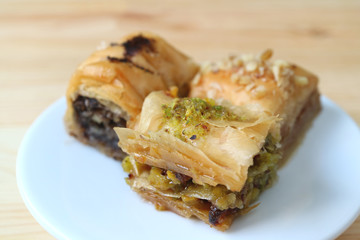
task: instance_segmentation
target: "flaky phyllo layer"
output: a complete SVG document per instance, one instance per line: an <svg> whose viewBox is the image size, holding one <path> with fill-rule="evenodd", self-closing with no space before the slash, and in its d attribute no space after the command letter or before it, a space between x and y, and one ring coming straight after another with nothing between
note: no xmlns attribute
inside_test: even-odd
<svg viewBox="0 0 360 240"><path fill-rule="evenodd" d="M195 207L205 203L197 200L205 200L218 210L223 211L229 209L242 209L248 207L257 198L259 193L271 185L276 178L277 163L281 155L277 152L273 141L274 139L269 136L259 154L254 157L254 165L249 168L248 173L248 177L241 191L231 191L223 185L210 186L209 184L199 185L192 181L191 177L169 170L159 168L140 163L135 161L134 157L130 156L126 157L122 163L123 168L129 175L127 181L133 188L142 189L146 189L154 191L163 196L179 199L189 205Z"/></svg>
<svg viewBox="0 0 360 240"><path fill-rule="evenodd" d="M249 168L253 163L254 156L259 153L271 130L276 137L276 129L271 129L277 118L255 110L255 106L247 108L231 106L225 103L219 105L213 101L196 99L184 99L189 101L184 108L189 107L185 110L180 108L185 104L183 100L175 99L161 92L153 92L146 99L138 123L134 130L125 128L114 128L119 138L119 146L137 161L141 163L176 172L191 177L194 183L201 185L207 184L213 186L220 184L225 186L232 191L240 191L243 187L247 178ZM183 116L176 114L176 110L183 111ZM209 117L201 115L201 110L205 114L211 112ZM202 107L193 101L201 101Z"/></svg>
<svg viewBox="0 0 360 240"><path fill-rule="evenodd" d="M175 98L163 92L153 92L145 100L142 111L135 126L134 130L125 128L114 128L119 138L119 146L130 155L122 163L124 170L129 173L128 184L141 195L152 202L160 209L168 209L186 217L195 216L220 230L227 229L236 215L243 214L252 209L251 205L257 198L260 192L272 185L276 177L277 163L281 156L278 151L279 131L276 127L277 118L266 113L257 110L257 106L236 107L224 102L217 102L211 99L187 98Z"/></svg>

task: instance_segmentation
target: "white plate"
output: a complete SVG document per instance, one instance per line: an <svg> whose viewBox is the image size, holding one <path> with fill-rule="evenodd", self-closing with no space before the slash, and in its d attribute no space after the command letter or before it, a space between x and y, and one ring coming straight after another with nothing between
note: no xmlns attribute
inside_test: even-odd
<svg viewBox="0 0 360 240"><path fill-rule="evenodd" d="M360 210L360 193L359 189L360 179L360 133L358 127L345 112L325 97L322 98L323 109L307 133L303 142L293 155L289 163L279 171L279 180L275 186L263 193L260 199L261 204L248 215L238 218L227 233L220 232L195 219L186 219L169 212L159 212L150 204L143 201L125 184L123 172L119 163L86 146L81 144L67 134L64 128L63 117L66 106L64 98L60 99L42 114L29 129L22 142L17 158L17 177L19 189L27 207L39 223L50 233L59 239L175 239L265 239L269 240L274 239L329 239L337 237L356 219Z"/></svg>

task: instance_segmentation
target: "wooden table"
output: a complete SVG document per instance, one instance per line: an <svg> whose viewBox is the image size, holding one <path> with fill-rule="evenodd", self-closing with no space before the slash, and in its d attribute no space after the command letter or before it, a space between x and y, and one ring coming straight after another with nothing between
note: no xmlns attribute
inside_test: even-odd
<svg viewBox="0 0 360 240"><path fill-rule="evenodd" d="M223 1L145 1L97 0L81 1L1 0L0 5L0 239L53 239L50 235L36 222L25 207L17 189L15 168L17 151L22 138L32 122L43 110L57 99L64 95L68 80L78 64L88 56L102 40L111 41L136 30L148 30L158 33L180 49L200 61L207 59L219 59L231 53L250 52L259 52L269 47L274 49L275 57L289 60L304 66L319 75L321 92L336 102L352 116L359 125L360 121L360 1L295 1L279 0L239 1L235 0ZM357 220L339 239L360 239L360 219Z"/></svg>

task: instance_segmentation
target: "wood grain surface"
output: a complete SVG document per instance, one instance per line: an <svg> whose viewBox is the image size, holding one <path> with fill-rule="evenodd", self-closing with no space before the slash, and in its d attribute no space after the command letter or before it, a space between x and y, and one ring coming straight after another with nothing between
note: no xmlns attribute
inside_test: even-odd
<svg viewBox="0 0 360 240"><path fill-rule="evenodd" d="M68 80L75 69L96 47L102 41L114 41L133 31L146 30L158 33L178 48L199 61L210 59L219 59L231 53L252 52L256 53L268 48L273 48L276 58L286 59L299 64L316 73L321 78L320 91L338 104L359 124L360 118L360 1L316 1L258 0L254 1L220 0L151 1L147 0L126 1L122 0L104 1L97 0L79 1L1 0L0 5L0 239L53 239L50 235L36 222L25 207L17 189L15 165L19 145L26 131L34 120L43 110L57 99L64 95ZM337 239L343 240L360 240L360 220L358 220Z"/></svg>

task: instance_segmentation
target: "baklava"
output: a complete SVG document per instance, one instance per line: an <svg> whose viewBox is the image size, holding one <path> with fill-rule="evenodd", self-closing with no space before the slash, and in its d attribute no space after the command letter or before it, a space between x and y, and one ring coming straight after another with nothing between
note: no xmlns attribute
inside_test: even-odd
<svg viewBox="0 0 360 240"><path fill-rule="evenodd" d="M186 95L189 88L189 83L198 70L198 65L185 55L174 48L161 38L150 33L138 33L129 35L119 42L114 42L95 52L79 66L70 81L66 96L67 100L67 111L65 117L65 122L68 132L82 142L95 147L116 159L122 159L125 155L117 145L118 140L113 128L117 126L122 127L129 126L134 121L141 110L142 104L146 96L152 91L168 89L173 86L179 87L179 95Z"/></svg>
<svg viewBox="0 0 360 240"><path fill-rule="evenodd" d="M291 151L296 141L320 109L320 104L318 88L318 78L313 74L296 65L282 60L270 61L272 51L268 50L257 56L251 55L232 56L222 61L204 63L192 82L188 98L174 98L173 94L153 93L146 99L140 116L133 129L115 128L120 140L119 146L130 155L123 161L123 167L129 174L127 181L130 186L144 198L155 204L158 209L169 210L186 217L195 216L219 230L223 231L229 228L235 217L246 213L256 206L255 202L261 192L270 187L276 179L276 172Z"/></svg>
<svg viewBox="0 0 360 240"><path fill-rule="evenodd" d="M278 152L279 140L278 118L253 105L245 106L235 106L221 100L193 98L175 98L172 93L154 92L145 99L142 111L133 129L125 128L114 128L119 138L119 146L129 155L122 163L124 170L130 174L126 181L132 189L151 202L160 210L170 210L182 216L187 217L195 216L219 230L225 231L229 227L236 216L246 213L253 207L253 203L261 192L271 186L276 179L277 164L281 156Z"/></svg>
<svg viewBox="0 0 360 240"><path fill-rule="evenodd" d="M280 118L280 138L281 150L284 161L291 152L296 141L319 111L321 107L320 104L318 86L318 78L313 74L301 67L283 60L270 61L273 51L269 49L258 55L246 54L235 56L231 56L221 61L207 62L202 64L201 69L192 82L190 93L190 97L211 98L229 100L233 105L254 104L259 106L262 110Z"/></svg>

